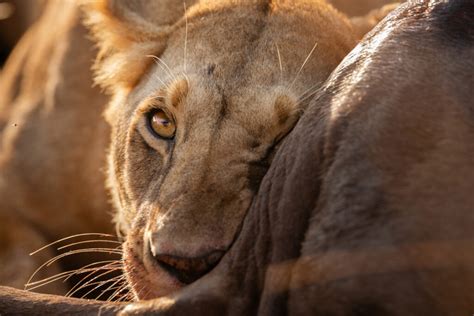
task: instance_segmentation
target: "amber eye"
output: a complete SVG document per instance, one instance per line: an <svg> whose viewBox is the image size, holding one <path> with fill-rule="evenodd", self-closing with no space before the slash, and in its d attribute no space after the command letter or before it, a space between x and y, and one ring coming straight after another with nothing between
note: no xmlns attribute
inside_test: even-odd
<svg viewBox="0 0 474 316"><path fill-rule="evenodd" d="M149 114L148 118L148 122L149 126L154 133L160 137L170 139L174 137L176 129L175 121L167 114L162 110L155 110Z"/></svg>

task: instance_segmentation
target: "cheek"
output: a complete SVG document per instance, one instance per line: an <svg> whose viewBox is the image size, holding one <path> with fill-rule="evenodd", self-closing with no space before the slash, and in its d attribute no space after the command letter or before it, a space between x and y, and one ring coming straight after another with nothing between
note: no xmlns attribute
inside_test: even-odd
<svg viewBox="0 0 474 316"><path fill-rule="evenodd" d="M163 157L157 151L152 148L137 134L135 135L131 137L127 147L126 158L126 174L125 181L130 194L136 205L142 204L140 200L149 190L152 190L155 185L159 180L164 161Z"/></svg>

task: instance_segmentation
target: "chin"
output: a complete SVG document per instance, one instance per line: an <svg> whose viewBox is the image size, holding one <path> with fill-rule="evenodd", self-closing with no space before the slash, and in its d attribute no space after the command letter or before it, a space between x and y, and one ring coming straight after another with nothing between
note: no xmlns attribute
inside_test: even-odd
<svg viewBox="0 0 474 316"><path fill-rule="evenodd" d="M124 271L131 290L134 293L136 300L147 300L166 296L174 293L183 288L187 284L184 284L157 265L147 261L146 257L136 251L125 242L123 255L124 267Z"/></svg>

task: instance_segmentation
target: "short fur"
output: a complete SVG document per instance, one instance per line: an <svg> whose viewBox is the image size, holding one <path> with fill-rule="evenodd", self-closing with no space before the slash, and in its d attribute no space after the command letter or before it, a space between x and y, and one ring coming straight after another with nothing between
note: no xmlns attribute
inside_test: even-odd
<svg viewBox="0 0 474 316"><path fill-rule="evenodd" d="M73 2L49 1L45 14L36 26L27 34L6 65L0 84L2 127L0 190L3 217L18 224L17 230L6 230L10 250L21 244L15 235L21 229L29 249L22 251L21 261L28 264L12 280L10 271L16 267L18 258L5 251L1 255L3 270L2 283L18 286L25 282L42 257L28 258L26 254L45 243L75 233L112 230L108 223L109 207L103 183L106 148L110 145L108 163L108 183L116 209L115 219L119 230L126 238L124 259L128 280L138 299L153 298L173 292L190 282L178 282L156 265L157 258L177 269L210 270L230 247L238 234L247 210L271 161L275 149L281 140L293 127L313 94L355 43L356 37L347 19L323 1L298 0L284 1L242 1L224 0L180 3L176 1L141 1L110 0L106 1L84 1L87 22L99 47L94 68L97 83L114 96L105 113L111 132L100 114L109 100L91 85L90 61L94 52L79 21L81 14ZM175 116L177 127L176 138L168 142L151 135L146 121L149 112L158 106Z"/></svg>
<svg viewBox="0 0 474 316"><path fill-rule="evenodd" d="M229 251L213 271L175 295L120 307L122 315L445 315L470 315L474 304L474 250L473 179L474 135L472 95L474 40L470 34L474 21L470 15L458 10L456 3L470 4L470 0L420 1L408 3L396 11L344 60L331 77L278 151L243 224L241 232ZM11 296L12 289L0 288L0 310L16 311L26 308ZM40 312L59 302L57 297L30 297ZM465 37L451 36L449 28L458 28ZM464 19L450 19L460 14Z"/></svg>
<svg viewBox="0 0 474 316"><path fill-rule="evenodd" d="M86 2L87 23L96 39L100 50L95 66L97 82L113 94L113 99L106 112L106 118L112 128L112 140L109 158L109 184L117 211L116 222L126 241L124 248L124 261L128 279L139 299L153 298L173 292L190 282L188 276L198 269L209 270L230 247L238 232L250 203L269 164L275 145L291 130L312 94L356 42L356 38L347 19L323 1L296 0L286 1L235 1L229 0L186 2L187 7L177 6L176 0L159 2L110 0ZM147 113L161 107L176 119L177 131L173 141L154 137L147 126ZM164 263L173 272L186 270L182 278L174 279L163 268Z"/></svg>

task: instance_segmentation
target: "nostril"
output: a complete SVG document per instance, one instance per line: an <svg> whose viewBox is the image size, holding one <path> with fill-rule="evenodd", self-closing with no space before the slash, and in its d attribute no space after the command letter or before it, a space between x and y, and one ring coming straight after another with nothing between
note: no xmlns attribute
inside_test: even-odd
<svg viewBox="0 0 474 316"><path fill-rule="evenodd" d="M189 284L202 277L215 267L224 254L224 251L214 251L203 256L197 257L183 257L167 254L159 254L153 253L153 256L160 267L175 277L181 282L185 284Z"/></svg>

